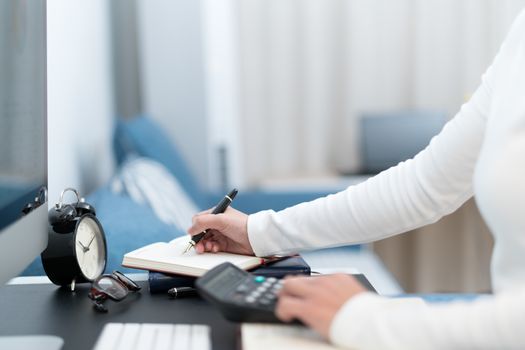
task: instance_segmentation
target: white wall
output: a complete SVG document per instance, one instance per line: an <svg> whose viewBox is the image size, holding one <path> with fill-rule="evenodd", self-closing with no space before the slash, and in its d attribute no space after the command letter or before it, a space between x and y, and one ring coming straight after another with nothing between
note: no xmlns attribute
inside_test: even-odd
<svg viewBox="0 0 525 350"><path fill-rule="evenodd" d="M234 187L243 188L244 184L244 171L242 162L243 150L241 143L240 128L241 115L239 87L240 80L238 48L237 17L235 0L201 0L204 58L204 76L206 87L207 107L209 170L215 175L209 178L210 188L228 190Z"/></svg>
<svg viewBox="0 0 525 350"><path fill-rule="evenodd" d="M201 1L189 0L137 0L137 9L140 69L143 97L143 110L158 121L172 137L175 143L202 185L208 184L208 137L206 115L206 97L204 83L203 48L201 28Z"/></svg>
<svg viewBox="0 0 525 350"><path fill-rule="evenodd" d="M52 204L56 202L62 189L69 186L75 187L85 194L107 181L114 169L110 142L113 124L113 99L110 49L109 4L106 0L49 0L48 6L48 156L49 197Z"/></svg>

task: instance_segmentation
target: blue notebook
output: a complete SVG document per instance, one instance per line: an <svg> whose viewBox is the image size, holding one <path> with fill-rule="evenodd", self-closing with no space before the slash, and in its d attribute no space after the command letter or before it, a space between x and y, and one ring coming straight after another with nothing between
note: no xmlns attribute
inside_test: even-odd
<svg viewBox="0 0 525 350"><path fill-rule="evenodd" d="M253 274L269 277L282 278L287 275L310 275L311 271L310 267L302 257L298 255L297 256L287 257L276 261L268 262L254 269L250 270ZM161 273L160 272L150 271L148 276L149 288L150 293L166 293L170 288L177 287L193 287L196 277L181 275Z"/></svg>

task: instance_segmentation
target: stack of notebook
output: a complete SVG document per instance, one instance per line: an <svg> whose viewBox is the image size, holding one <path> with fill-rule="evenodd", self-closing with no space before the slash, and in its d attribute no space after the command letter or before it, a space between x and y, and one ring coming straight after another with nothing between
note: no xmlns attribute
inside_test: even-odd
<svg viewBox="0 0 525 350"><path fill-rule="evenodd" d="M151 293L165 292L169 289L175 287L193 287L195 280L209 270L218 265L225 262L230 262L243 269L251 271L255 274L264 276L281 278L287 275L310 275L310 266L299 256L266 259L250 256L226 253L209 253L197 254L193 249L184 255L183 253L189 241L188 235L169 242L154 243L131 252L124 255L122 265L126 267L149 270L149 288Z"/></svg>

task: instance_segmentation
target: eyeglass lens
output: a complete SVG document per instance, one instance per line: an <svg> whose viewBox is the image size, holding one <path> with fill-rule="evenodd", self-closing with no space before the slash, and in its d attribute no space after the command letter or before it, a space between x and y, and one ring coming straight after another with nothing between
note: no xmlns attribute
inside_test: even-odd
<svg viewBox="0 0 525 350"><path fill-rule="evenodd" d="M117 300L121 300L126 296L128 292L123 284L119 283L119 281L109 276L104 276L98 281L98 285L101 290L109 296Z"/></svg>

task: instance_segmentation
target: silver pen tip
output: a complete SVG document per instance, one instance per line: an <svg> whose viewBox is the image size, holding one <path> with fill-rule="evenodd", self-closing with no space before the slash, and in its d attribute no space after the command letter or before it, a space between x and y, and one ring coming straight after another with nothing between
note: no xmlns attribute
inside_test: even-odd
<svg viewBox="0 0 525 350"><path fill-rule="evenodd" d="M194 245L194 243L193 245L191 240L189 244L188 242L188 245L184 251L183 254L187 253Z"/></svg>

